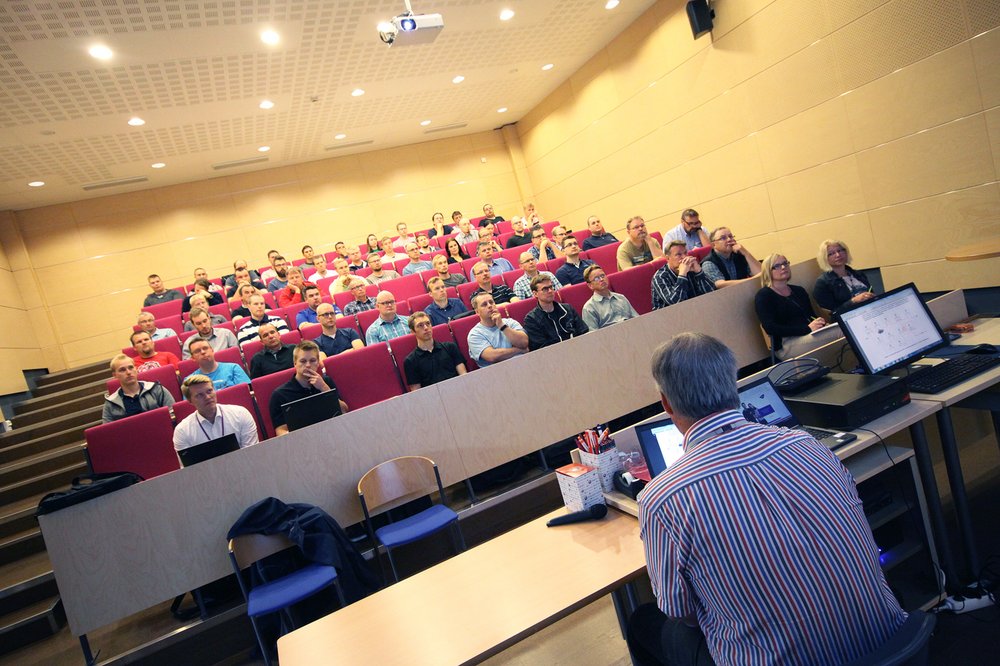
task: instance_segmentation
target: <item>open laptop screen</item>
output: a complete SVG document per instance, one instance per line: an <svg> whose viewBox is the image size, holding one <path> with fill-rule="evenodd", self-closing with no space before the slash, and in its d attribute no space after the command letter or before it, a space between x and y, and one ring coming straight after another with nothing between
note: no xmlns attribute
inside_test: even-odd
<svg viewBox="0 0 1000 666"><path fill-rule="evenodd" d="M683 444L684 436L669 417L638 425L635 428L641 451L646 464L648 478L639 470L633 470L633 474L638 478L645 478L647 482L672 465L683 453Z"/></svg>
<svg viewBox="0 0 1000 666"><path fill-rule="evenodd" d="M765 377L739 388L740 411L746 420L766 425L773 425L787 427L796 427L800 422L792 415L786 404L768 378Z"/></svg>
<svg viewBox="0 0 1000 666"><path fill-rule="evenodd" d="M335 388L330 390L305 397L282 405L288 429L293 431L342 414L339 399L339 393Z"/></svg>
<svg viewBox="0 0 1000 666"><path fill-rule="evenodd" d="M836 316L853 351L868 374L883 372L918 360L931 351L947 345L948 341L912 283L890 291Z"/></svg>
<svg viewBox="0 0 1000 666"><path fill-rule="evenodd" d="M178 456L184 468L204 461L239 449L239 442L234 432L223 436L194 446L179 450Z"/></svg>

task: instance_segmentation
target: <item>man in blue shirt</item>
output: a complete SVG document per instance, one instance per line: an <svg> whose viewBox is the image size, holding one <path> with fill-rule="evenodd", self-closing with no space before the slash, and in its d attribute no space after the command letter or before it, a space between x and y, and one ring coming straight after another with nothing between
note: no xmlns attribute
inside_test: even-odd
<svg viewBox="0 0 1000 666"><path fill-rule="evenodd" d="M197 362L199 367L193 374L199 374L207 376L212 380L214 388L218 390L239 384L250 384L250 379L239 364L231 363L217 363L214 356L214 352L210 344L205 339L195 339L190 348L191 352L191 358Z"/></svg>
<svg viewBox="0 0 1000 666"><path fill-rule="evenodd" d="M472 305L481 320L470 331L468 335L469 355L481 368L507 359L528 352L529 340L521 325L514 319L504 319L498 309L492 296L485 292L473 296Z"/></svg>
<svg viewBox="0 0 1000 666"><path fill-rule="evenodd" d="M441 277L433 277L428 282L427 287L433 302L424 308L424 312L430 317L433 326L447 322L454 317L468 311L460 299L454 298L448 298L446 285Z"/></svg>
<svg viewBox="0 0 1000 666"><path fill-rule="evenodd" d="M318 320L322 327L322 334L314 340L323 354L328 358L347 350L363 348L363 344L358 333L352 328L338 328L336 321L336 313L333 306L328 303L322 303L317 309Z"/></svg>
<svg viewBox="0 0 1000 666"><path fill-rule="evenodd" d="M300 329L307 325L319 323L318 316L318 308L322 302L322 293L316 285L309 283L304 288L304 297L307 307L296 313L296 320L297 328ZM335 314L340 314L340 310L333 305Z"/></svg>
<svg viewBox="0 0 1000 666"><path fill-rule="evenodd" d="M406 276L426 270L430 270L434 268L429 261L424 261L420 260L420 249L417 244L412 242L405 245L405 251L411 261L402 269L402 275Z"/></svg>
<svg viewBox="0 0 1000 666"><path fill-rule="evenodd" d="M583 241L583 250L590 250L619 241L614 235L606 232L601 221L598 216L592 215L587 219L588 228L591 235Z"/></svg>
<svg viewBox="0 0 1000 666"><path fill-rule="evenodd" d="M406 316L398 315L396 311L396 300L392 293L387 291L380 291L376 297L376 308L379 312L379 316L366 331L366 344L370 345L382 342L386 342L390 339L410 334Z"/></svg>
<svg viewBox="0 0 1000 666"><path fill-rule="evenodd" d="M477 246L477 253L481 262L486 264L489 268L490 276L499 275L505 272L514 270L513 265L507 260L503 258L494 258L494 250L492 244L488 241L481 240ZM469 281L474 281L475 277L470 270Z"/></svg>
<svg viewBox="0 0 1000 666"><path fill-rule="evenodd" d="M702 226L698 212L693 209L686 209L681 216L681 223L664 234L664 246L672 240L685 241L687 252L700 247L709 247L710 241Z"/></svg>
<svg viewBox="0 0 1000 666"><path fill-rule="evenodd" d="M584 275L586 268L595 264L592 260L580 258L580 248L578 240L574 236L569 236L565 239L563 250L566 257L566 262L556 271L555 276L562 285L571 285L580 284L585 282Z"/></svg>

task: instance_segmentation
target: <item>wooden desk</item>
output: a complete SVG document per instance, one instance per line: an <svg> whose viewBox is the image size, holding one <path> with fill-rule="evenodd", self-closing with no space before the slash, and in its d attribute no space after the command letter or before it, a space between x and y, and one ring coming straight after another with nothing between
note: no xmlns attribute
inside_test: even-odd
<svg viewBox="0 0 1000 666"><path fill-rule="evenodd" d="M945 259L949 261L972 261L996 257L1000 257L1000 237L981 241L954 249L945 255Z"/></svg>
<svg viewBox="0 0 1000 666"><path fill-rule="evenodd" d="M547 529L546 520L566 512L560 509L437 565L278 639L279 659L283 666L329 663L376 663L382 666L440 666L478 663L643 574L646 565L637 519L613 510L602 520Z"/></svg>

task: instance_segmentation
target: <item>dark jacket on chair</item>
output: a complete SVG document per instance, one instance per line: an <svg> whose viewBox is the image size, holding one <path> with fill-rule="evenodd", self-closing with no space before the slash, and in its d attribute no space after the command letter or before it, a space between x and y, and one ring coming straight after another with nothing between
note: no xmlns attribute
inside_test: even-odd
<svg viewBox="0 0 1000 666"><path fill-rule="evenodd" d="M830 270L825 272L818 277L813 288L813 295L817 304L821 307L834 313L845 307L852 297L851 290L843 279ZM864 274L847 266L846 270L850 276L870 287L870 282Z"/></svg>

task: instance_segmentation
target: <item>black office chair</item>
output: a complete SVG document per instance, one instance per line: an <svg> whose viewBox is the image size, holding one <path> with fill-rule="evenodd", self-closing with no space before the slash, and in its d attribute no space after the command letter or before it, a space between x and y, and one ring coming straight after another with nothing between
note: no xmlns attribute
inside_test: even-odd
<svg viewBox="0 0 1000 666"><path fill-rule="evenodd" d="M928 643L936 624L936 616L917 610L911 612L905 622L886 642L870 653L852 662L847 666L925 666L928 662Z"/></svg>

